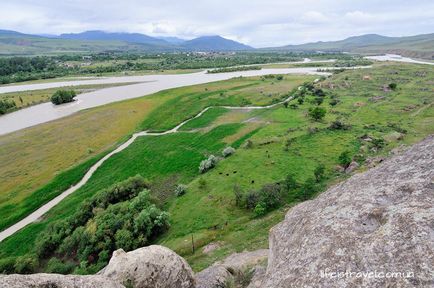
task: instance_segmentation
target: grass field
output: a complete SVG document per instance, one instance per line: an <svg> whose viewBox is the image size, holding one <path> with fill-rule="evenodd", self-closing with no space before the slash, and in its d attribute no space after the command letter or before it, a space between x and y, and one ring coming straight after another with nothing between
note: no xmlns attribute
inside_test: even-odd
<svg viewBox="0 0 434 288"><path fill-rule="evenodd" d="M86 110L65 118L12 133L0 137L0 178L0 230L14 222L60 192L65 187L65 183L55 181L49 184L50 192L44 193L45 197L40 197L41 191L47 191L45 186L57 175L63 171L92 158L99 154L112 148L117 144L126 139L132 132L143 129L142 120L148 118L150 112L161 106L153 115L160 116L162 110L171 109L171 113L182 104L191 107L190 114L196 114L207 104L204 99L200 100L200 93L206 94L205 89L214 89L214 94L220 95L220 91L224 92L228 89L234 88L243 93L238 96L252 100L261 98L263 102L270 101L270 96L264 96L259 92L270 90L270 86L278 88L282 93L290 91L296 83L300 84L305 80L314 78L301 76L288 76L274 85L271 80L266 80L238 78L232 80L167 90L145 97L111 104L93 109ZM233 100L241 104L233 94L230 98L222 97L213 102L230 105ZM68 177L67 183L77 182L82 174L78 173L71 173L77 177ZM184 114L173 120L165 122L169 126L175 126L179 118L185 118ZM222 84L222 90L216 90ZM64 147L68 147L65 154ZM171 105L162 105L169 102ZM26 203L32 203L31 207Z"/></svg>
<svg viewBox="0 0 434 288"><path fill-rule="evenodd" d="M226 111L222 109L211 109L200 118L192 120L181 133L159 137L139 138L135 143L103 164L87 184L49 212L41 222L30 225L0 244L0 257L12 257L31 252L36 235L50 222L70 216L77 205L95 192L127 177L140 174L153 183L153 194L160 199L171 215L171 228L155 242L173 249L188 260L195 271L200 270L228 254L246 249L251 250L268 246L268 230L282 219L286 210L298 201L292 194L285 195L287 205L257 219L252 211L236 207L234 201L233 188L236 183L245 191L259 188L265 184L282 180L290 172L300 184L312 176L319 163L324 164L326 169L324 188L348 176L335 170L341 152L348 151L363 165L365 159L378 155L387 155L390 150L403 144L411 144L434 132L433 88L434 78L434 67L406 64L381 64L369 69L344 71L316 84L328 93L322 106L328 110L325 119L315 123L306 113L317 104L310 103L315 99L309 95L304 103L294 108L285 108L282 104L270 110ZM179 89L184 92L163 102L144 118L138 127L159 130L173 127L182 120L190 118L203 108L212 105L267 104L298 85L293 84L304 79L291 80L289 75L280 83L273 79L243 78ZM215 168L204 174L199 174L197 169L200 161L212 153L218 156L227 144L237 148L235 154L219 162ZM385 139L385 146L377 151L369 143L360 139L365 133L371 137ZM180 197L173 197L173 187L178 183L187 184L187 193ZM202 246L217 240L220 244L220 248L208 254L202 252ZM333 130L328 128L335 119L351 126L349 130ZM176 90L159 92L160 99L165 99ZM340 102L335 106L329 105L332 95ZM391 83L397 83L397 90L384 89ZM193 254L191 247L192 234L197 248ZM290 146L284 149L288 139L292 139ZM252 142L248 147L244 145L248 139ZM401 137L391 137L401 132ZM289 82L284 89L283 82Z"/></svg>
<svg viewBox="0 0 434 288"><path fill-rule="evenodd" d="M5 93L0 94L0 100L10 100L15 102L17 108L22 108L50 101L51 96L58 90L62 89L69 90L74 90L78 94L94 91L100 89L119 86L131 85L136 83L117 83L115 84L101 84L73 86L69 86L56 88L44 89L40 90L28 91Z"/></svg>

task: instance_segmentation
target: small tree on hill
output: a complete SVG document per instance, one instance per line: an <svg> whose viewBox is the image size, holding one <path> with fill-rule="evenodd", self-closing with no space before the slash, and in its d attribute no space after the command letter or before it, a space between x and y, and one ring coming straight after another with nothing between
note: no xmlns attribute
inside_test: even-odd
<svg viewBox="0 0 434 288"><path fill-rule="evenodd" d="M309 111L309 116L316 121L321 121L319 120L323 119L326 114L326 110L324 108L320 107L314 107L316 108L311 108Z"/></svg>

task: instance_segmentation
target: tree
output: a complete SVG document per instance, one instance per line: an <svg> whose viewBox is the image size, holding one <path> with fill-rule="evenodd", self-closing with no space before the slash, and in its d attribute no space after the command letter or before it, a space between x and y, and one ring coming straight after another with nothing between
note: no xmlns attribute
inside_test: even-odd
<svg viewBox="0 0 434 288"><path fill-rule="evenodd" d="M319 121L324 118L325 114L326 114L326 110L324 108L320 107L314 107L316 108L311 108L309 111L309 116L316 121Z"/></svg>
<svg viewBox="0 0 434 288"><path fill-rule="evenodd" d="M199 171L200 173L204 173L214 167L217 163L218 162L217 157L213 156L215 155L210 155L208 158L208 159L201 161L200 165L199 166Z"/></svg>
<svg viewBox="0 0 434 288"><path fill-rule="evenodd" d="M60 105L61 104L71 102L75 100L73 99L76 95L76 92L73 90L57 90L51 97L51 102L56 105Z"/></svg>
<svg viewBox="0 0 434 288"><path fill-rule="evenodd" d="M395 83L391 83L387 86L392 90L395 91L397 88L397 84Z"/></svg>
<svg viewBox="0 0 434 288"><path fill-rule="evenodd" d="M222 152L222 156L226 158L227 157L233 154L234 152L235 154L235 149L232 147L229 146L225 148Z"/></svg>
<svg viewBox="0 0 434 288"><path fill-rule="evenodd" d="M176 186L175 190L175 194L178 198L179 197L185 194L187 190L187 186L182 184L180 184Z"/></svg>
<svg viewBox="0 0 434 288"><path fill-rule="evenodd" d="M324 164L320 164L315 168L314 173L314 174L316 181L316 182L320 182L324 176L325 171L325 167Z"/></svg>

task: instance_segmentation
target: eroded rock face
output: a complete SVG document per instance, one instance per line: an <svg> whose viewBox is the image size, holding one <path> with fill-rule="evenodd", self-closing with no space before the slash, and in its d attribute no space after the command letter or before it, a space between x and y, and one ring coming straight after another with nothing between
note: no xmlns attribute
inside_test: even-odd
<svg viewBox="0 0 434 288"><path fill-rule="evenodd" d="M289 210L284 221L272 228L270 235L270 251L266 276L262 287L275 288L286 287L434 287L434 137L429 137L402 154L385 161L378 166L364 173L355 175L346 181L331 188L312 201L304 202ZM363 277L359 274L350 274L350 272L371 272L371 276ZM348 272L334 278L333 272ZM380 273L403 273L393 275Z"/></svg>
<svg viewBox="0 0 434 288"><path fill-rule="evenodd" d="M72 275L48 274L42 273L41 274L23 275L14 274L12 275L0 275L0 287L5 288L21 288L25 287L38 288L93 288L97 287L112 288L125 288L124 286L114 281L102 276L92 275L86 276Z"/></svg>
<svg viewBox="0 0 434 288"><path fill-rule="evenodd" d="M171 250L162 246L152 245L151 246L143 247L127 253L120 249L114 252L112 257L109 263L99 274L113 280L126 286L131 286L137 288L195 288L195 282L191 268L184 259Z"/></svg>

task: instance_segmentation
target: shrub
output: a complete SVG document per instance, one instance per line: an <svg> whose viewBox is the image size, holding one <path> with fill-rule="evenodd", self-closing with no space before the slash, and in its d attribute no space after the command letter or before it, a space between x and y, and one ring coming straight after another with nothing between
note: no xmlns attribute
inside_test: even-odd
<svg viewBox="0 0 434 288"><path fill-rule="evenodd" d="M204 173L213 168L217 163L218 162L216 157L214 155L210 155L208 158L208 159L201 161L200 165L199 166L199 171L200 173Z"/></svg>
<svg viewBox="0 0 434 288"><path fill-rule="evenodd" d="M318 186L317 188L315 179L311 178L308 178L303 184L300 188L300 192L303 200L307 200L308 199L312 196L318 191Z"/></svg>
<svg viewBox="0 0 434 288"><path fill-rule="evenodd" d="M50 273L67 274L71 273L74 268L74 264L72 263L63 263L60 259L53 257L48 261L47 266L45 270L45 272Z"/></svg>
<svg viewBox="0 0 434 288"><path fill-rule="evenodd" d="M36 257L31 255L27 255L23 256L17 257L14 267L16 273L23 274L29 274L34 272L38 265L38 261Z"/></svg>
<svg viewBox="0 0 434 288"><path fill-rule="evenodd" d="M345 151L344 151L340 154L338 159L340 164L345 168L349 166L352 160L350 153L351 152L347 150Z"/></svg>
<svg viewBox="0 0 434 288"><path fill-rule="evenodd" d="M6 100L0 100L0 115L4 114L16 108L16 105L14 101Z"/></svg>
<svg viewBox="0 0 434 288"><path fill-rule="evenodd" d="M281 80L283 80L283 75L279 75L275 77L277 78L276 79L280 81Z"/></svg>
<svg viewBox="0 0 434 288"><path fill-rule="evenodd" d="M395 83L391 83L387 86L392 90L396 90L397 88L397 84Z"/></svg>
<svg viewBox="0 0 434 288"><path fill-rule="evenodd" d="M245 149L249 149L253 147L253 142L249 139L245 142L244 147Z"/></svg>
<svg viewBox="0 0 434 288"><path fill-rule="evenodd" d="M185 194L187 190L187 186L182 184L180 184L176 186L175 190L175 194L178 198L179 197Z"/></svg>
<svg viewBox="0 0 434 288"><path fill-rule="evenodd" d="M223 157L225 157L225 158L233 154L234 152L235 154L235 149L229 146L230 147L226 147L222 152Z"/></svg>
<svg viewBox="0 0 434 288"><path fill-rule="evenodd" d="M71 102L75 100L73 99L76 95L76 92L73 90L57 90L51 97L51 102L56 105L60 105L61 104Z"/></svg>
<svg viewBox="0 0 434 288"><path fill-rule="evenodd" d="M235 205L238 207L243 207L245 204L245 200L243 192L240 186L236 184L233 189L233 192L235 196Z"/></svg>
<svg viewBox="0 0 434 288"><path fill-rule="evenodd" d="M325 167L324 164L320 164L315 168L314 173L314 174L316 181L316 182L320 182L323 179L325 171Z"/></svg>
<svg viewBox="0 0 434 288"><path fill-rule="evenodd" d="M259 203L255 206L254 211L256 217L262 216L266 214L267 210L264 204L263 203Z"/></svg>
<svg viewBox="0 0 434 288"><path fill-rule="evenodd" d="M260 198L258 191L254 190L252 190L248 192L245 197L246 204L246 208L249 209L254 209L259 202Z"/></svg>
<svg viewBox="0 0 434 288"><path fill-rule="evenodd" d="M324 118L325 114L326 114L326 110L324 108L320 107L317 107L309 109L309 116L316 121L319 121Z"/></svg>
<svg viewBox="0 0 434 288"><path fill-rule="evenodd" d="M295 189L299 186L298 185L295 179L294 175L290 174L288 174L285 179L284 182L284 186L288 192L289 191Z"/></svg>
<svg viewBox="0 0 434 288"><path fill-rule="evenodd" d="M336 120L332 122L328 128L331 130L348 130L352 127L350 125L346 124L339 120Z"/></svg>
<svg viewBox="0 0 434 288"><path fill-rule="evenodd" d="M6 258L0 259L0 274L11 274L15 272L15 258L13 257L10 257Z"/></svg>
<svg viewBox="0 0 434 288"><path fill-rule="evenodd" d="M380 149L384 147L385 146L385 142L383 138L373 138L371 142L371 143L375 148Z"/></svg>
<svg viewBox="0 0 434 288"><path fill-rule="evenodd" d="M339 100L337 99L331 99L329 103L330 106L336 106L339 102Z"/></svg>
<svg viewBox="0 0 434 288"><path fill-rule="evenodd" d="M267 184L263 186L260 192L260 202L264 204L267 211L273 209L277 207L281 204L282 200L282 196L281 189L280 185L277 183L273 183L271 184Z"/></svg>

